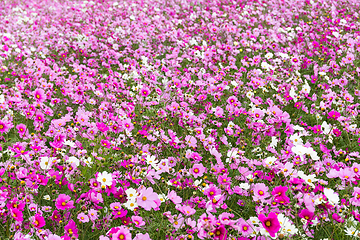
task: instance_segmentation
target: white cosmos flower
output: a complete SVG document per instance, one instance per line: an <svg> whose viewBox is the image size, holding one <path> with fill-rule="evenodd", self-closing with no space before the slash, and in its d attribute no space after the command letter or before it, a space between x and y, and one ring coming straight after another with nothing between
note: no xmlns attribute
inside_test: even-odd
<svg viewBox="0 0 360 240"><path fill-rule="evenodd" d="M136 198L138 195L137 191L133 188L130 188L125 191L127 195L128 199L136 199Z"/></svg>
<svg viewBox="0 0 360 240"><path fill-rule="evenodd" d="M358 229L357 231L356 228L353 226L349 226L351 227L346 227L345 231L346 235L351 236L357 236L359 233Z"/></svg>
<svg viewBox="0 0 360 240"><path fill-rule="evenodd" d="M43 170L47 170L51 168L52 164L53 164L54 158L45 157L41 157L40 160L40 166Z"/></svg>
<svg viewBox="0 0 360 240"><path fill-rule="evenodd" d="M71 146L69 147L76 148L76 144L74 142L66 140L64 143L64 145Z"/></svg>
<svg viewBox="0 0 360 240"><path fill-rule="evenodd" d="M147 155L146 162L147 160L147 164L149 164L155 168L157 167L158 159L157 161L155 156Z"/></svg>
<svg viewBox="0 0 360 240"><path fill-rule="evenodd" d="M289 138L295 146L300 145L304 144L303 143L303 141L298 133L293 134L295 135L290 136L290 138Z"/></svg>
<svg viewBox="0 0 360 240"><path fill-rule="evenodd" d="M165 202L165 201L170 199L166 196L168 195L162 194L158 194L158 196L161 202Z"/></svg>
<svg viewBox="0 0 360 240"><path fill-rule="evenodd" d="M265 160L265 162L266 164L271 166L272 165L274 164L277 159L276 157L272 156L271 157L267 157Z"/></svg>
<svg viewBox="0 0 360 240"><path fill-rule="evenodd" d="M102 188L103 187L110 186L112 185L112 181L113 179L111 173L109 173L105 171L103 172L98 174L98 176L96 180L101 183Z"/></svg>
<svg viewBox="0 0 360 240"><path fill-rule="evenodd" d="M308 155L309 153L313 161L314 160L319 160L320 159L318 155L317 154L317 153L313 148L309 147L308 150L308 152L309 150Z"/></svg>
<svg viewBox="0 0 360 240"><path fill-rule="evenodd" d="M294 153L300 156L302 156L306 154L310 153L309 149L306 147L302 145L296 145L292 147L291 150Z"/></svg>
<svg viewBox="0 0 360 240"><path fill-rule="evenodd" d="M338 205L340 200L338 194L333 190L328 188L324 188L324 194L327 198L330 204L334 205Z"/></svg>
<svg viewBox="0 0 360 240"><path fill-rule="evenodd" d="M45 200L50 200L51 199L49 195L46 195L42 198Z"/></svg>
<svg viewBox="0 0 360 240"><path fill-rule="evenodd" d="M315 174L307 175L302 171L298 171L298 176L304 180L305 180L306 184L310 185L311 187L315 188L314 182L316 182L319 180L315 178L316 175Z"/></svg>
<svg viewBox="0 0 360 240"><path fill-rule="evenodd" d="M329 134L331 130L331 125L330 125L326 122L324 121L321 126L321 130L322 130L324 134Z"/></svg>
<svg viewBox="0 0 360 240"><path fill-rule="evenodd" d="M66 162L71 164L72 163L76 163L74 164L78 167L80 163L80 160L74 156L70 156L68 160L66 160Z"/></svg>
<svg viewBox="0 0 360 240"><path fill-rule="evenodd" d="M85 162L85 163L88 167L92 167L91 166L93 162L91 157L87 157L89 158L83 158L83 162Z"/></svg>
<svg viewBox="0 0 360 240"><path fill-rule="evenodd" d="M277 216L281 227L280 232L284 234L286 236L297 234L298 230L295 226L295 225L290 222L289 218L287 218L284 214L280 214Z"/></svg>
<svg viewBox="0 0 360 240"><path fill-rule="evenodd" d="M250 189L250 185L247 183L242 183L238 186L241 188L245 190L249 190Z"/></svg>
<svg viewBox="0 0 360 240"><path fill-rule="evenodd" d="M138 207L138 203L136 202L136 198L134 199L128 199L128 200L125 204L124 202L124 207L126 207L128 209L133 211L134 209Z"/></svg>

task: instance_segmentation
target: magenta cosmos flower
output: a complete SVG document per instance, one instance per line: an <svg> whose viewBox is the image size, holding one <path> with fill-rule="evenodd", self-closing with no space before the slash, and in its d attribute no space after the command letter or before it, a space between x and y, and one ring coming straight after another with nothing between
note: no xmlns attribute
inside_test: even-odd
<svg viewBox="0 0 360 240"><path fill-rule="evenodd" d="M160 201L158 197L157 193L153 192L153 190L151 187L141 191L139 196L137 197L137 201L138 205L142 207L146 210L148 211L152 208L156 209L154 208L158 207L157 201Z"/></svg>
<svg viewBox="0 0 360 240"><path fill-rule="evenodd" d="M148 88L144 87L145 88L142 88L140 92L142 96L146 97L150 94L150 90Z"/></svg>
<svg viewBox="0 0 360 240"><path fill-rule="evenodd" d="M36 228L40 228L44 226L45 226L45 221L44 216L43 218L40 214L36 214L36 215L32 217L32 225Z"/></svg>
<svg viewBox="0 0 360 240"><path fill-rule="evenodd" d="M11 208L10 211L11 209L11 214L14 219L19 222L22 222L23 220L23 215L22 211L21 211L16 208Z"/></svg>
<svg viewBox="0 0 360 240"><path fill-rule="evenodd" d="M8 132L9 128L9 124L8 124L5 122L1 120L0 121L0 133L4 133Z"/></svg>
<svg viewBox="0 0 360 240"><path fill-rule="evenodd" d="M290 198L285 195L287 194L285 194L288 189L288 187L284 186L278 186L273 189L272 194L275 198L274 201L282 204L286 204L289 203Z"/></svg>
<svg viewBox="0 0 360 240"><path fill-rule="evenodd" d="M227 238L227 231L224 226L225 225L222 225L220 226L213 231L213 235L214 239L221 240L226 240Z"/></svg>
<svg viewBox="0 0 360 240"><path fill-rule="evenodd" d="M71 197L65 194L60 194L56 200L55 205L59 210L64 210L68 209L75 208L74 205L74 201L70 201Z"/></svg>
<svg viewBox="0 0 360 240"><path fill-rule="evenodd" d="M333 110L328 113L328 118L332 118L336 120L342 115L338 112Z"/></svg>
<svg viewBox="0 0 360 240"><path fill-rule="evenodd" d="M34 97L37 102L44 102L46 99L46 95L44 90L40 88L41 89L36 89L34 92Z"/></svg>
<svg viewBox="0 0 360 240"><path fill-rule="evenodd" d="M314 213L310 211L307 209L302 209L300 213L299 212L299 217L304 219L308 221L311 221L313 219Z"/></svg>
<svg viewBox="0 0 360 240"><path fill-rule="evenodd" d="M75 237L77 238L78 236L78 229L74 221L74 220L71 219L68 223L68 224L64 226L65 234L70 237L74 236Z"/></svg>
<svg viewBox="0 0 360 240"><path fill-rule="evenodd" d="M271 214L270 212L267 218L264 214L259 214L259 217L258 217L261 222L263 226L269 233L271 237L275 237L275 234L279 231L281 227L279 222L275 213L271 212Z"/></svg>

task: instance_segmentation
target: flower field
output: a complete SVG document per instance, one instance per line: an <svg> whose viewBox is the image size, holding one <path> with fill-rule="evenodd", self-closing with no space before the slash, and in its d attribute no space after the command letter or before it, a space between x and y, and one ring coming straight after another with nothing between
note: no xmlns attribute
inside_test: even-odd
<svg viewBox="0 0 360 240"><path fill-rule="evenodd" d="M356 0L119 0L74 1L64 0L13 0L0 3L0 239L13 240L39 239L44 240L160 240L210 239L221 240L312 239L331 240L360 238L360 114L360 2Z"/></svg>

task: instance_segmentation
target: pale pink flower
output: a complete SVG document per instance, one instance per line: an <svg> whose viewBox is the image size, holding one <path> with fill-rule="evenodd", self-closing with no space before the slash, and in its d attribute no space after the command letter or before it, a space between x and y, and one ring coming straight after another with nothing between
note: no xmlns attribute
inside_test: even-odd
<svg viewBox="0 0 360 240"><path fill-rule="evenodd" d="M138 205L148 211L152 209L153 207L154 209L159 206L158 205L155 200L159 200L158 195L158 194L152 191L154 190L150 187L140 191L140 195L137 197L137 201Z"/></svg>

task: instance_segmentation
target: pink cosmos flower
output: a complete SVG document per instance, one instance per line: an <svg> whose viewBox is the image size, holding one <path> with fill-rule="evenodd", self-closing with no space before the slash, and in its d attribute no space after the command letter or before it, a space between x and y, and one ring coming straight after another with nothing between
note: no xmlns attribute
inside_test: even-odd
<svg viewBox="0 0 360 240"><path fill-rule="evenodd" d="M99 240L110 240L110 238L103 235L101 235L100 237L99 235Z"/></svg>
<svg viewBox="0 0 360 240"><path fill-rule="evenodd" d="M47 239L48 240L61 240L63 239L59 236L55 234L50 234Z"/></svg>
<svg viewBox="0 0 360 240"><path fill-rule="evenodd" d="M23 215L22 211L21 211L16 208L10 208L11 214L11 216L16 220L14 221L21 222L23 221Z"/></svg>
<svg viewBox="0 0 360 240"><path fill-rule="evenodd" d="M253 189L254 195L253 197L254 201L262 200L260 201L266 200L264 199L270 196L270 194L268 192L268 187L263 183L256 183Z"/></svg>
<svg viewBox="0 0 360 240"><path fill-rule="evenodd" d="M152 209L150 208L154 208L154 209L158 206L156 202L158 200L160 201L158 197L157 193L153 192L153 189L150 187L142 190L141 190L140 194L137 198L137 202L139 206L144 208L144 209L148 211Z"/></svg>
<svg viewBox="0 0 360 240"><path fill-rule="evenodd" d="M167 197L175 204L178 204L182 202L182 198L176 194L177 193L173 190L170 192L169 192Z"/></svg>
<svg viewBox="0 0 360 240"><path fill-rule="evenodd" d="M151 240L151 239L148 233L144 234L140 233L138 233L133 240Z"/></svg>
<svg viewBox="0 0 360 240"><path fill-rule="evenodd" d="M132 239L130 230L126 227L125 226L121 226L117 228L117 232L113 234L112 239L130 240Z"/></svg>
<svg viewBox="0 0 360 240"><path fill-rule="evenodd" d="M8 132L10 127L9 124L1 120L0 121L0 133L4 133Z"/></svg>
<svg viewBox="0 0 360 240"><path fill-rule="evenodd" d="M337 215L339 214L333 213L332 216L332 218L336 221L340 223L344 223L346 221L342 218L340 217L342 216Z"/></svg>
<svg viewBox="0 0 360 240"><path fill-rule="evenodd" d="M221 107L217 106L215 110L215 114L214 112L215 116L216 116L220 118L223 117L224 111Z"/></svg>
<svg viewBox="0 0 360 240"><path fill-rule="evenodd" d="M108 131L109 129L109 128L106 124L102 122L98 122L97 124L96 122L96 125L99 131L103 132L103 133Z"/></svg>
<svg viewBox="0 0 360 240"><path fill-rule="evenodd" d="M178 230L179 228L184 226L184 222L185 220L181 214L177 215L179 216L174 216L173 220L170 221L172 222L175 229Z"/></svg>
<svg viewBox="0 0 360 240"><path fill-rule="evenodd" d="M186 143L191 147L194 147L194 149L197 145L197 141L195 137L190 135L187 135L185 138Z"/></svg>
<svg viewBox="0 0 360 240"><path fill-rule="evenodd" d="M77 217L78 220L83 223L89 222L89 217L84 213L79 213Z"/></svg>
<svg viewBox="0 0 360 240"><path fill-rule="evenodd" d="M77 239L78 235L78 229L74 221L74 220L71 219L68 223L68 224L64 226L65 234L70 237L75 236Z"/></svg>
<svg viewBox="0 0 360 240"><path fill-rule="evenodd" d="M204 195L205 195L211 200L217 195L221 194L221 189L217 188L215 185L211 184L208 188L204 190Z"/></svg>
<svg viewBox="0 0 360 240"><path fill-rule="evenodd" d="M214 239L221 240L226 240L227 238L227 231L225 227L223 226L225 225L221 225L218 227L213 231L214 235L213 234Z"/></svg>
<svg viewBox="0 0 360 240"><path fill-rule="evenodd" d="M302 218L303 218L309 222L310 221L313 219L314 213L310 211L307 209L302 209L300 213L299 212L299 217Z"/></svg>
<svg viewBox="0 0 360 240"><path fill-rule="evenodd" d="M20 136L24 136L27 131L27 128L25 124L18 124L16 127L17 131L18 129L18 133Z"/></svg>
<svg viewBox="0 0 360 240"><path fill-rule="evenodd" d="M134 128L134 126L132 122L131 124L131 120L127 119L128 120L123 121L123 127L128 131L132 131Z"/></svg>
<svg viewBox="0 0 360 240"><path fill-rule="evenodd" d="M51 219L52 221L59 222L60 221L62 217L61 216L57 210L54 210L53 215L52 213Z"/></svg>
<svg viewBox="0 0 360 240"><path fill-rule="evenodd" d="M360 188L358 187L354 187L354 191L352 195L354 197L350 199L350 203L355 206L360 206Z"/></svg>
<svg viewBox="0 0 360 240"><path fill-rule="evenodd" d="M140 90L140 94L144 97L146 97L150 94L150 90L147 88L145 87Z"/></svg>
<svg viewBox="0 0 360 240"><path fill-rule="evenodd" d="M252 115L253 115L253 116L256 120L261 119L263 118L264 114L264 112L263 111L259 109L255 109Z"/></svg>
<svg viewBox="0 0 360 240"><path fill-rule="evenodd" d="M111 148L111 144L108 140L104 139L102 139L100 144L104 147L105 147L109 149Z"/></svg>
<svg viewBox="0 0 360 240"><path fill-rule="evenodd" d="M36 228L40 228L44 226L45 226L45 221L44 217L39 214L36 214L36 215L32 217L32 225Z"/></svg>
<svg viewBox="0 0 360 240"><path fill-rule="evenodd" d="M263 226L269 233L271 237L275 237L275 234L279 231L281 227L279 221L278 221L276 213L270 212L267 218L264 214L259 214L259 217L258 217L261 222Z"/></svg>
<svg viewBox="0 0 360 240"><path fill-rule="evenodd" d="M45 91L41 88L39 88L35 90L33 94L34 94L34 99L35 97L36 102L44 102L46 100L46 96Z"/></svg>
<svg viewBox="0 0 360 240"><path fill-rule="evenodd" d="M74 201L70 201L71 197L65 194L60 194L56 200L55 202L55 206L60 210L64 210L68 209L75 208L74 203Z"/></svg>
<svg viewBox="0 0 360 240"><path fill-rule="evenodd" d="M341 136L342 132L338 129L337 128L333 129L333 132L336 136L337 137Z"/></svg>
<svg viewBox="0 0 360 240"><path fill-rule="evenodd" d="M182 213L186 215L186 216L190 216L196 213L196 210L193 208L187 205L177 205L174 207Z"/></svg>
<svg viewBox="0 0 360 240"><path fill-rule="evenodd" d="M120 209L115 211L114 212L113 210L112 215L114 215L114 219L120 218L126 216L127 212L128 211L124 209Z"/></svg>
<svg viewBox="0 0 360 240"><path fill-rule="evenodd" d="M224 225L233 225L233 223L236 222L230 219L234 217L234 214L228 213L229 212L224 212L220 214L218 218L219 218L220 223Z"/></svg>
<svg viewBox="0 0 360 240"><path fill-rule="evenodd" d="M96 210L92 209L91 208L88 212L88 215L91 221L95 221L98 217L98 214Z"/></svg>
<svg viewBox="0 0 360 240"><path fill-rule="evenodd" d="M245 220L241 218L238 222L237 224L240 232L243 234L241 235L247 236L253 233L253 231L254 227L250 221L245 221Z"/></svg>
<svg viewBox="0 0 360 240"><path fill-rule="evenodd" d="M142 218L143 217L137 216L132 216L131 219L133 223L134 223L136 227L140 228L140 227L145 225L145 223Z"/></svg>
<svg viewBox="0 0 360 240"><path fill-rule="evenodd" d="M328 113L328 118L332 118L336 120L342 115L338 112L333 110Z"/></svg>
<svg viewBox="0 0 360 240"><path fill-rule="evenodd" d="M206 171L206 167L205 167L200 163L198 164L194 164L191 170L190 169L190 173L195 177L193 178L202 177L205 171Z"/></svg>
<svg viewBox="0 0 360 240"><path fill-rule="evenodd" d="M283 204L288 204L290 199L285 194L288 189L288 187L284 186L278 186L274 188L271 194L276 197L275 198L274 201Z"/></svg>

